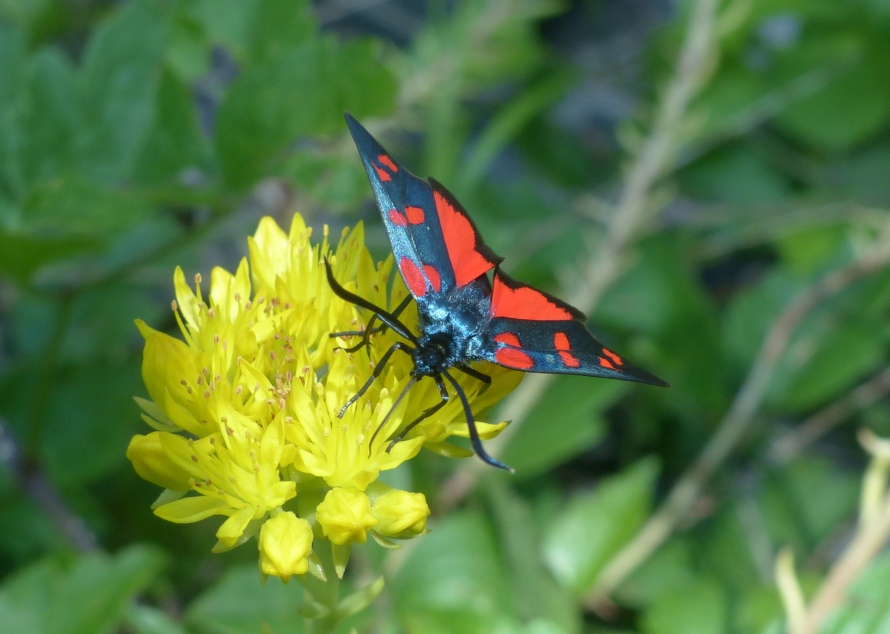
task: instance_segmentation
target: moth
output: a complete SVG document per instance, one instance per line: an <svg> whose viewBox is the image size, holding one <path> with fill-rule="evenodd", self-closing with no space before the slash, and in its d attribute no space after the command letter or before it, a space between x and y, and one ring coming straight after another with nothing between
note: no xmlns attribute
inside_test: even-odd
<svg viewBox="0 0 890 634"><path fill-rule="evenodd" d="M368 390L395 353L408 354L413 362L412 375L394 404L393 409L417 381L429 377L436 383L442 399L407 425L390 444L390 448L416 425L442 408L454 394L462 404L474 453L487 464L509 470L507 466L489 455L482 445L467 396L453 375L459 371L489 385L492 379L471 364L480 360L523 372L574 374L632 381L667 387L667 382L635 366L597 340L585 326L585 317L579 310L548 293L511 278L499 268L503 259L487 246L466 210L445 187L433 179L422 180L401 166L350 114L344 115L374 193L397 265L410 294L392 313L345 289L334 277L330 264L326 262L328 282L336 295L374 314L363 332L334 333L330 336L362 335L362 342L346 350L353 352L368 344L370 334L388 327L404 339L392 345L379 359L370 378L341 409L340 416ZM399 318L413 298L417 308L419 332L412 332ZM374 329L376 320L384 324Z"/></svg>

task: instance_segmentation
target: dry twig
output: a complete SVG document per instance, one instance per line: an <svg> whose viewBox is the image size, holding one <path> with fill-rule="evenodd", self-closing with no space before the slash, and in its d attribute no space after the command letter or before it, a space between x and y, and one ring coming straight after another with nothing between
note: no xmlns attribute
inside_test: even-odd
<svg viewBox="0 0 890 634"><path fill-rule="evenodd" d="M677 482L665 501L632 541L623 548L604 569L586 602L594 609L605 602L614 589L658 548L689 513L710 477L750 429L772 378L774 369L787 347L796 328L806 315L823 301L861 278L879 271L890 264L890 223L871 248L846 267L831 272L798 296L774 321L763 343L744 383L716 431L700 455Z"/></svg>
<svg viewBox="0 0 890 634"><path fill-rule="evenodd" d="M789 620L791 634L817 634L827 617L843 603L852 584L874 559L890 538L890 491L886 490L890 474L890 441L880 439L864 429L860 434L860 442L872 453L873 458L865 477L863 487L863 502L859 525L853 538L833 566L804 613L793 615Z"/></svg>
<svg viewBox="0 0 890 634"><path fill-rule="evenodd" d="M836 426L849 419L854 413L867 407L890 392L890 368L887 368L853 389L841 399L820 410L795 427L796 428L771 446L768 457L772 462L783 463L790 461L809 445Z"/></svg>

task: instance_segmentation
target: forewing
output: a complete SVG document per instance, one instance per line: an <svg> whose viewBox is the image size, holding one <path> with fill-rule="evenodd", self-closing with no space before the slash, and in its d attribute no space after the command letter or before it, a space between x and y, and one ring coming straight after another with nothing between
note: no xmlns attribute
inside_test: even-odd
<svg viewBox="0 0 890 634"><path fill-rule="evenodd" d="M529 372L573 374L619 379L664 386L669 385L654 375L632 365L593 337L582 321L583 315L571 306L542 291L515 281L497 271L494 278L489 339L488 360L506 367Z"/></svg>
<svg viewBox="0 0 890 634"><path fill-rule="evenodd" d="M456 288L460 288L495 267L502 260L484 244L478 231L461 206L446 189L434 181L420 179L398 164L361 124L346 113L346 121L370 181L378 207L381 213L399 270L413 296L418 299L433 294L446 294Z"/></svg>

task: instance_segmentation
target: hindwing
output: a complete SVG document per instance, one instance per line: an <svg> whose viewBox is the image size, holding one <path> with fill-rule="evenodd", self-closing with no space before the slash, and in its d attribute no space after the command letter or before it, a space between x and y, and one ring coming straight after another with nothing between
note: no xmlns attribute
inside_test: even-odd
<svg viewBox="0 0 890 634"><path fill-rule="evenodd" d="M488 331L489 347L486 359L502 366L528 372L574 374L627 380L663 386L669 385L655 376L627 362L624 358L607 348L589 332L583 322L584 317L578 310L539 289L520 283L497 271L494 277L490 321Z"/></svg>

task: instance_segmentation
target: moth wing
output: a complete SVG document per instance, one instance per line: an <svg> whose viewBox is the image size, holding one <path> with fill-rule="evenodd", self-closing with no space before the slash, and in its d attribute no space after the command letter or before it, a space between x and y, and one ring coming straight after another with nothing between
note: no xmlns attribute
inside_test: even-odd
<svg viewBox="0 0 890 634"><path fill-rule="evenodd" d="M494 277L491 310L492 317L488 330L488 360L505 367L529 372L575 374L640 382L660 386L669 386L666 382L650 373L631 364L618 354L606 347L591 334L584 324L580 311L543 291L516 281L498 271Z"/></svg>
<svg viewBox="0 0 890 634"><path fill-rule="evenodd" d="M400 273L413 296L418 299L437 294L445 294L465 286L495 267L502 260L483 241L475 225L451 193L436 181L420 179L395 161L367 130L347 113L346 120L374 193Z"/></svg>

